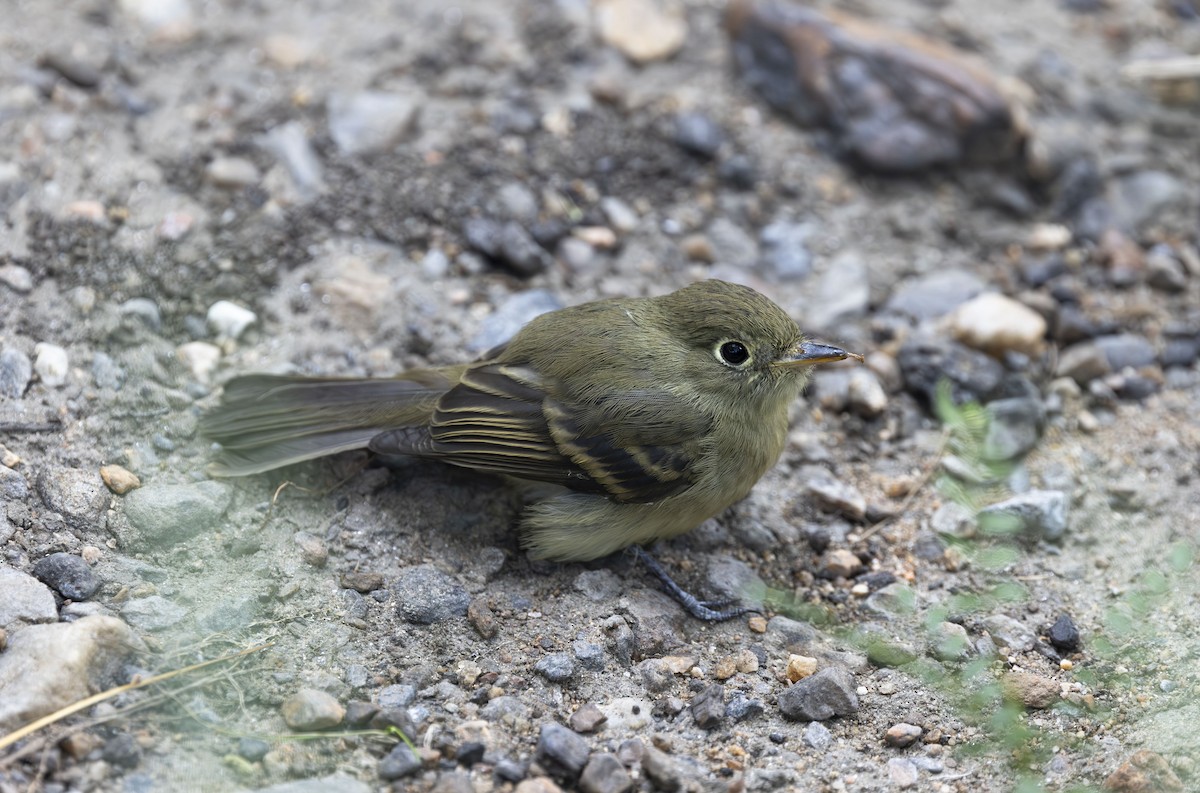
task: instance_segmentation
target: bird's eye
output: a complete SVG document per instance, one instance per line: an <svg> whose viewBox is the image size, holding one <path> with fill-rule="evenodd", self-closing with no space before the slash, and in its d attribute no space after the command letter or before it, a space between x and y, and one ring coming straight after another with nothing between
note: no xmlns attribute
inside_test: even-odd
<svg viewBox="0 0 1200 793"><path fill-rule="evenodd" d="M724 363L731 366L740 366L749 360L750 356L749 350L743 343L736 341L726 341L720 345L717 351L717 357Z"/></svg>

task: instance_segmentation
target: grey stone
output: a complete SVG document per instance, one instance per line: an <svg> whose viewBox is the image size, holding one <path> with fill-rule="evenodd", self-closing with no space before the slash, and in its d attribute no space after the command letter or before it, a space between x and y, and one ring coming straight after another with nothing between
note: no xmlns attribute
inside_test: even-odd
<svg viewBox="0 0 1200 793"><path fill-rule="evenodd" d="M587 599L598 603L614 599L619 595L622 587L622 582L611 570L605 569L582 571L575 579L573 583L574 589L584 595Z"/></svg>
<svg viewBox="0 0 1200 793"><path fill-rule="evenodd" d="M8 566L0 565L0 628L9 628L18 623L42 623L53 622L58 619L58 611L54 597L49 588L32 576Z"/></svg>
<svg viewBox="0 0 1200 793"><path fill-rule="evenodd" d="M584 793L626 793L634 789L634 781L621 762L614 754L599 752L590 757L578 782L578 789Z"/></svg>
<svg viewBox="0 0 1200 793"><path fill-rule="evenodd" d="M838 667L827 667L808 677L800 680L790 686L780 695L778 704L783 715L790 719L810 721L822 721L856 712L859 706L854 677L848 672Z"/></svg>
<svg viewBox="0 0 1200 793"><path fill-rule="evenodd" d="M535 670L550 682L560 683L568 681L574 676L575 671L574 658L568 653L562 652L549 654L538 661L535 665Z"/></svg>
<svg viewBox="0 0 1200 793"><path fill-rule="evenodd" d="M297 120L292 120L272 128L258 138L257 143L284 165L303 199L310 199L325 189L322 166L319 158L312 146L303 123Z"/></svg>
<svg viewBox="0 0 1200 793"><path fill-rule="evenodd" d="M402 569L390 589L396 594L398 613L407 621L420 624L430 624L466 614L471 599L469 594L463 586L430 563Z"/></svg>
<svg viewBox="0 0 1200 793"><path fill-rule="evenodd" d="M162 325L161 313L156 303L148 298L131 298L118 306L118 312L123 315L134 317L140 320L151 330L156 332L160 330Z"/></svg>
<svg viewBox="0 0 1200 793"><path fill-rule="evenodd" d="M909 758L890 758L887 765L889 780L895 789L908 789L916 787L919 781L919 772L915 764Z"/></svg>
<svg viewBox="0 0 1200 793"><path fill-rule="evenodd" d="M974 514L965 506L955 501L945 501L934 512L929 520L929 526L936 533L955 537L969 537L973 535L976 527Z"/></svg>
<svg viewBox="0 0 1200 793"><path fill-rule="evenodd" d="M7 648L0 657L0 735L111 686L128 658L145 650L144 644L125 624L115 617L89 616L70 623L30 626L10 634Z"/></svg>
<svg viewBox="0 0 1200 793"><path fill-rule="evenodd" d="M367 784L344 774L335 774L323 777L288 781L257 789L256 793L372 793L373 788ZM402 743L401 748L408 749Z"/></svg>
<svg viewBox="0 0 1200 793"><path fill-rule="evenodd" d="M959 270L938 270L903 284L891 297L885 305L886 310L907 315L919 321L937 318L946 314L982 292L986 286L983 281L971 273Z"/></svg>
<svg viewBox="0 0 1200 793"><path fill-rule="evenodd" d="M73 528L92 529L108 505L109 495L97 471L73 468L47 467L39 473L36 484L39 495L46 506L62 515Z"/></svg>
<svg viewBox="0 0 1200 793"><path fill-rule="evenodd" d="M538 316L561 308L562 304L554 294L545 289L536 289L515 294L509 297L490 315L483 320L478 331L468 345L472 351L483 352L506 342L531 320Z"/></svg>
<svg viewBox="0 0 1200 793"><path fill-rule="evenodd" d="M758 247L753 237L731 220L722 215L711 222L706 231L706 235L712 247L718 263L740 267L752 265L758 259Z"/></svg>
<svg viewBox="0 0 1200 793"><path fill-rule="evenodd" d="M131 492L123 501L126 515L131 523L141 534L142 541L149 545L170 546L192 538L215 527L231 503L232 491L229 485L213 481L172 485L158 484L147 485Z"/></svg>
<svg viewBox="0 0 1200 793"><path fill-rule="evenodd" d="M93 357L91 372L93 379L97 387L118 390L123 386L126 376L124 369L117 365L111 357L102 352L96 352Z"/></svg>
<svg viewBox="0 0 1200 793"><path fill-rule="evenodd" d="M802 468L800 474L806 492L816 505L827 511L839 513L855 521L863 520L866 513L866 498L854 486L835 477L832 473L822 466L809 465Z"/></svg>
<svg viewBox="0 0 1200 793"><path fill-rule="evenodd" d="M415 701L417 694L417 687L407 684L392 684L381 689L377 697L377 701L381 709L403 709L408 707Z"/></svg>
<svg viewBox="0 0 1200 793"><path fill-rule="evenodd" d="M711 117L704 113L692 111L678 114L675 118L674 129L674 142L686 151L707 159L715 158L724 142L725 136L720 126Z"/></svg>
<svg viewBox="0 0 1200 793"><path fill-rule="evenodd" d="M775 640L784 648L802 648L817 641L819 635L814 627L806 623L781 615L777 615L768 621L767 637Z"/></svg>
<svg viewBox="0 0 1200 793"><path fill-rule="evenodd" d="M0 494L3 498L2 501L14 501L23 500L29 495L29 486L25 477L16 470L0 465Z"/></svg>
<svg viewBox="0 0 1200 793"><path fill-rule="evenodd" d="M487 721L498 722L509 722L529 718L529 706L516 697L508 695L503 695L490 700L480 711L480 716Z"/></svg>
<svg viewBox="0 0 1200 793"><path fill-rule="evenodd" d="M931 631L928 643L929 654L941 661L954 662L966 661L972 655L972 648L970 638L965 628L961 625L944 621L937 624Z"/></svg>
<svg viewBox="0 0 1200 793"><path fill-rule="evenodd" d="M464 224L463 233L468 246L507 267L519 275L528 276L534 275L547 269L551 263L551 258L526 229L515 221L501 222L487 218L476 217L470 219Z"/></svg>
<svg viewBox="0 0 1200 793"><path fill-rule="evenodd" d="M831 333L837 331L847 320L865 315L870 305L870 273L864 257L857 250L845 250L836 255L817 282L805 316L805 326Z"/></svg>
<svg viewBox="0 0 1200 793"><path fill-rule="evenodd" d="M986 406L989 422L984 447L984 455L990 460L1010 460L1023 455L1035 447L1040 437L1045 418L1045 413L1041 400L1019 397L993 401Z"/></svg>
<svg viewBox="0 0 1200 793"><path fill-rule="evenodd" d="M831 731L818 721L812 721L807 725L802 734L802 740L804 744L817 751L825 751L832 744L833 738Z"/></svg>
<svg viewBox="0 0 1200 793"><path fill-rule="evenodd" d="M1003 365L986 354L969 348L959 343L922 334L915 334L902 344L897 358L907 390L922 398L929 406L937 403L939 385L944 379L949 381L951 398L957 405L968 401L987 402L999 393L1008 375Z"/></svg>
<svg viewBox="0 0 1200 793"><path fill-rule="evenodd" d="M641 761L642 769L646 776L654 785L657 789L670 792L678 791L682 788L684 781L683 773L677 760L664 752L647 744L644 748Z"/></svg>
<svg viewBox="0 0 1200 793"><path fill-rule="evenodd" d="M816 231L816 225L810 222L799 223L783 220L778 220L767 225L759 232L760 258L761 267L767 275L781 281L801 280L812 272L812 255L807 246L808 240Z"/></svg>
<svg viewBox="0 0 1200 793"><path fill-rule="evenodd" d="M546 722L541 727L536 752L537 761L560 777L571 779L578 777L587 762L590 751L586 740L563 725L553 722Z"/></svg>
<svg viewBox="0 0 1200 793"><path fill-rule="evenodd" d="M1138 368L1152 364L1156 361L1156 353L1154 345L1144 337L1133 334L1119 334L1099 337L1093 340L1093 344L1103 353L1112 371L1119 371L1127 367Z"/></svg>
<svg viewBox="0 0 1200 793"><path fill-rule="evenodd" d="M1126 231L1135 232L1147 222L1159 218L1167 209L1187 202L1192 191L1187 184L1172 174L1162 171L1147 171L1135 172L1121 177L1113 183L1109 198L1115 224Z"/></svg>
<svg viewBox="0 0 1200 793"><path fill-rule="evenodd" d="M605 666L605 652L602 646L594 643L583 641L574 641L572 647L575 657L583 668L592 671L601 671Z"/></svg>
<svg viewBox="0 0 1200 793"><path fill-rule="evenodd" d="M32 571L35 577L58 592L65 598L77 601L88 600L100 586L100 581L87 563L77 555L58 552L41 559L33 566Z"/></svg>
<svg viewBox="0 0 1200 793"><path fill-rule="evenodd" d="M1081 639L1079 631L1073 619L1067 614L1060 614L1049 630L1047 636L1051 644L1057 649L1063 652L1073 652L1079 649Z"/></svg>
<svg viewBox="0 0 1200 793"><path fill-rule="evenodd" d="M166 629L177 624L188 615L187 609L159 595L152 595L130 600L121 607L121 616L134 627L141 631L157 631Z"/></svg>
<svg viewBox="0 0 1200 793"><path fill-rule="evenodd" d="M1034 632L1018 620L1003 614L994 614L984 619L983 626L998 644L1008 648L1011 652L1018 653L1032 650L1037 641L1037 637Z"/></svg>
<svg viewBox="0 0 1200 793"><path fill-rule="evenodd" d="M281 712L288 727L297 731L322 730L341 724L345 716L345 709L337 699L326 692L315 689L305 688L298 691L281 704Z"/></svg>
<svg viewBox="0 0 1200 793"><path fill-rule="evenodd" d="M5 348L0 351L0 397L12 399L21 399L27 389L33 373L32 363L28 356L23 352L14 348Z"/></svg>
<svg viewBox="0 0 1200 793"><path fill-rule="evenodd" d="M508 182L500 187L495 193L494 202L497 214L501 214L515 220L527 222L536 219L539 209L537 199L533 192L524 184L520 182Z"/></svg>
<svg viewBox="0 0 1200 793"><path fill-rule="evenodd" d="M1066 532L1068 524L1069 501L1066 493L1055 490L1031 490L981 509L978 518L981 529L990 533L1013 534L1021 532L1052 542L1060 540Z"/></svg>
<svg viewBox="0 0 1200 793"><path fill-rule="evenodd" d="M761 700L747 697L740 691L734 691L725 707L726 715L735 722L740 722L758 718L765 713L765 706Z"/></svg>
<svg viewBox="0 0 1200 793"><path fill-rule="evenodd" d="M1056 371L1057 375L1070 378L1082 385L1112 372L1106 353L1096 345L1094 341L1086 341L1069 347L1060 352Z"/></svg>
<svg viewBox="0 0 1200 793"><path fill-rule="evenodd" d="M707 588L717 599L725 599L756 610L761 610L763 596L766 591L766 585L758 574L747 564L730 556L721 555L714 558L708 564L705 577Z"/></svg>
<svg viewBox="0 0 1200 793"><path fill-rule="evenodd" d="M235 594L231 593L197 616L197 624L201 630L207 633L231 633L248 628L257 618L262 610L257 592Z"/></svg>
<svg viewBox="0 0 1200 793"><path fill-rule="evenodd" d="M357 93L334 92L329 96L326 106L330 134L341 154L352 155L387 149L398 142L415 123L423 102L423 97L419 92L395 93L366 91Z"/></svg>
<svg viewBox="0 0 1200 793"><path fill-rule="evenodd" d="M725 690L723 685L715 683L708 686L693 698L691 705L691 712L696 725L704 729L710 729L718 726L724 719L726 713L725 696Z"/></svg>

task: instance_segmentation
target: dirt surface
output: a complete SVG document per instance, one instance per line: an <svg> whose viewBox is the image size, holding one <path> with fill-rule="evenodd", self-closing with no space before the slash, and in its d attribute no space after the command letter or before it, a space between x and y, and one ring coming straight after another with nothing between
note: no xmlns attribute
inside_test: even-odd
<svg viewBox="0 0 1200 793"><path fill-rule="evenodd" d="M718 2L685 2L686 37L674 56L636 66L603 41L585 0L315 3L89 2L59 9L7 0L0 38L0 349L0 441L9 452L0 484L0 567L27 574L54 552L83 558L100 586L74 598L54 571L35 573L57 590L48 615L15 617L0 638L0 698L16 701L54 670L5 680L3 663L32 623L118 615L147 646L91 687L128 682L249 649L252 653L108 700L0 750L0 792L248 790L316 778L314 790L623 790L1080 790L1109 783L1119 790L1196 789L1199 784L1197 598L1200 294L1200 116L1122 78L1125 63L1200 49L1200 26L1184 2L1022 3L860 0L842 9L965 48L1023 101L1032 131L1030 157L1054 172L1035 178L1017 168L880 177L845 163L828 131L800 128L776 114L737 79ZM656 553L702 596L768 599L763 616L710 625L687 617L628 556L563 566L528 560L513 529L525 495L496 479L424 464L386 468L356 453L232 482L210 483L196 420L231 375L254 371L367 376L467 360L508 336L536 311L612 295L661 294L710 276L760 288L821 338L867 354L883 403L856 398L846 369L831 370L797 406L788 450L747 500ZM1048 321L1045 345L992 358L1008 385L969 398L1015 397L1038 415L1029 454L986 465L982 483L963 474L984 455L973 408L938 412L904 345L918 336L953 345L956 307L981 290L1014 296ZM813 723L780 707L793 654L839 674L840 715ZM975 509L1032 491L1061 495L1061 530L992 531ZM1149 358L1100 352L1111 370L1056 377L1066 349L1121 334ZM523 252L488 257L467 222L479 218L521 229ZM592 704L608 721L580 735L588 770L570 760L571 741L550 730ZM787 229L793 268L782 267L759 236L771 224ZM108 463L136 474L142 487L118 497L100 483ZM947 357L943 374L965 383L975 358ZM406 759L388 725L406 730L420 752L409 768ZM217 308L222 300L254 312L244 331ZM1068 237L1040 251L1047 224L1064 224ZM0 589L13 605L27 578L13 576ZM41 343L65 349L63 369ZM710 148L687 130L718 135Z"/></svg>

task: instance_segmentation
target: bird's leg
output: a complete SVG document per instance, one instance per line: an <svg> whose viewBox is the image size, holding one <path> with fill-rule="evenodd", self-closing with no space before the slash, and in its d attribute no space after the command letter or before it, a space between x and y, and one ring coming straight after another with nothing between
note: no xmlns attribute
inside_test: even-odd
<svg viewBox="0 0 1200 793"><path fill-rule="evenodd" d="M706 621L725 621L757 610L746 607L738 607L725 610L721 608L730 604L734 600L702 601L680 587L657 560L643 548L635 545L631 549L635 558L642 562L663 584L670 594L695 618Z"/></svg>

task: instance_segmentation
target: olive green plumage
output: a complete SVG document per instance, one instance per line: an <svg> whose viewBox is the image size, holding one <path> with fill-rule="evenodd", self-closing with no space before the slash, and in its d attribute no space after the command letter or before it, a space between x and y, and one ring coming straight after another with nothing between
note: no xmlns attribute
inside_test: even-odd
<svg viewBox="0 0 1200 793"><path fill-rule="evenodd" d="M523 542L535 557L562 560L591 560L628 546L682 534L744 497L783 451L789 406L802 389L812 365L848 357L844 351L805 341L796 323L774 303L751 288L707 280L662 297L603 300L553 312L535 318L510 341L472 364L411 371L390 379L349 379L251 375L228 382L222 404L202 418L201 431L224 447L211 469L215 475L240 476L354 448L433 459L458 466L563 486L564 491L529 506L522 518Z"/></svg>

